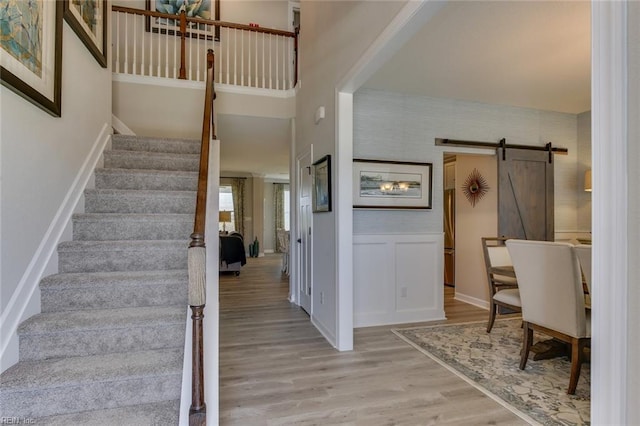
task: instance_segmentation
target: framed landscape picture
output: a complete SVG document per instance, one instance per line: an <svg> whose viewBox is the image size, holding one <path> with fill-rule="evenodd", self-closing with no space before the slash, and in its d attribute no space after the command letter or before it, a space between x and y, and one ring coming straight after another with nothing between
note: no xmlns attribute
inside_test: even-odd
<svg viewBox="0 0 640 426"><path fill-rule="evenodd" d="M432 209L432 163L425 163L354 159L353 168L353 208L384 209Z"/></svg>
<svg viewBox="0 0 640 426"><path fill-rule="evenodd" d="M153 11L172 15L176 15L176 19L153 18L146 18L146 31L150 31L163 34L176 35L180 35L180 22L178 18L183 8L187 17L192 18L198 18L210 20L219 20L219 0L146 0L146 9ZM202 24L188 23L186 37L212 40L211 33L207 31L207 26ZM215 40L219 42L220 36L220 26L215 26Z"/></svg>
<svg viewBox="0 0 640 426"><path fill-rule="evenodd" d="M319 160L313 163L313 182L312 205L312 212L330 212L332 208L331 191L331 155L326 155Z"/></svg>
<svg viewBox="0 0 640 426"><path fill-rule="evenodd" d="M64 18L98 62L103 68L107 68L107 18L109 14L106 0L64 0Z"/></svg>
<svg viewBox="0 0 640 426"><path fill-rule="evenodd" d="M52 115L59 117L61 112L62 31L63 3L53 0L27 2L22 0L3 0L0 9L0 62L1 66L0 71L1 81L3 85Z"/></svg>

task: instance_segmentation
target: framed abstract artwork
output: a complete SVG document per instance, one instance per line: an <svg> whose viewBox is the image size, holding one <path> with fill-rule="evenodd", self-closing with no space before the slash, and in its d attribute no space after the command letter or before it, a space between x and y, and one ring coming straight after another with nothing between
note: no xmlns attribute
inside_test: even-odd
<svg viewBox="0 0 640 426"><path fill-rule="evenodd" d="M220 20L219 0L146 0L146 9L151 11L163 13L172 15L176 15L176 19L156 18L158 17L146 18L146 31L172 35L180 35L180 22L178 17L183 9L188 18L200 18L210 20ZM207 26L203 24L188 23L186 37L192 38L211 39L211 35L207 30ZM215 40L219 42L220 36L220 26L215 26Z"/></svg>
<svg viewBox="0 0 640 426"><path fill-rule="evenodd" d="M107 68L107 21L108 13L106 0L64 0L64 18L98 62L103 68Z"/></svg>
<svg viewBox="0 0 640 426"><path fill-rule="evenodd" d="M313 164L313 181L312 204L312 212L329 212L332 210L331 189L331 155L326 155L314 163Z"/></svg>
<svg viewBox="0 0 640 426"><path fill-rule="evenodd" d="M432 209L432 163L353 159L353 208L384 209Z"/></svg>
<svg viewBox="0 0 640 426"><path fill-rule="evenodd" d="M54 116L61 116L62 35L63 3L53 0L27 1L19 0L3 0L0 10L0 61L1 65L0 72L2 84L27 100Z"/></svg>

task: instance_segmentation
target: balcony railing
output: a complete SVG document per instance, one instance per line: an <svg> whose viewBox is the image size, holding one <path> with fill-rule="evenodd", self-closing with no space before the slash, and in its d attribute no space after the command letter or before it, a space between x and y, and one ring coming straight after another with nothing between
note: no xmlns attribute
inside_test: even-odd
<svg viewBox="0 0 640 426"><path fill-rule="evenodd" d="M206 51L211 48L215 53L216 59L215 83L275 90L287 90L295 87L297 80L297 34L292 32L197 18L186 17L184 11L180 16L117 6L112 6L113 42L112 67L113 73L197 81L206 81Z"/></svg>

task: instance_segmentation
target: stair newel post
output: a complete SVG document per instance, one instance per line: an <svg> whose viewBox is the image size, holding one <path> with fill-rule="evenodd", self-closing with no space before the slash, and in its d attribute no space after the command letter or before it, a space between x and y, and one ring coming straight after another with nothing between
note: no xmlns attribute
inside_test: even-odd
<svg viewBox="0 0 640 426"><path fill-rule="evenodd" d="M186 49L186 29L187 27L186 14L184 10L180 14L180 39L181 37L180 46L181 50L180 55L180 62L179 79L186 79L186 68L185 64L186 60L185 61Z"/></svg>

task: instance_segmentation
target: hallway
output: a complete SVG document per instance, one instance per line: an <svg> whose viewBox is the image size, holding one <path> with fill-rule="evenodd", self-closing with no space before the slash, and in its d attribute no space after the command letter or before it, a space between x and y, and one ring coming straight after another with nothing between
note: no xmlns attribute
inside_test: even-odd
<svg viewBox="0 0 640 426"><path fill-rule="evenodd" d="M332 348L313 326L305 312L288 302L288 281L280 272L280 257L275 254L261 258L250 258L238 277L232 274L220 276L220 425L393 425L482 424L503 425L526 424L515 415L398 338L390 332L391 326L356 329L354 351L339 352ZM487 311L452 300L452 289L445 288L445 309L450 322L462 322L486 319Z"/></svg>

